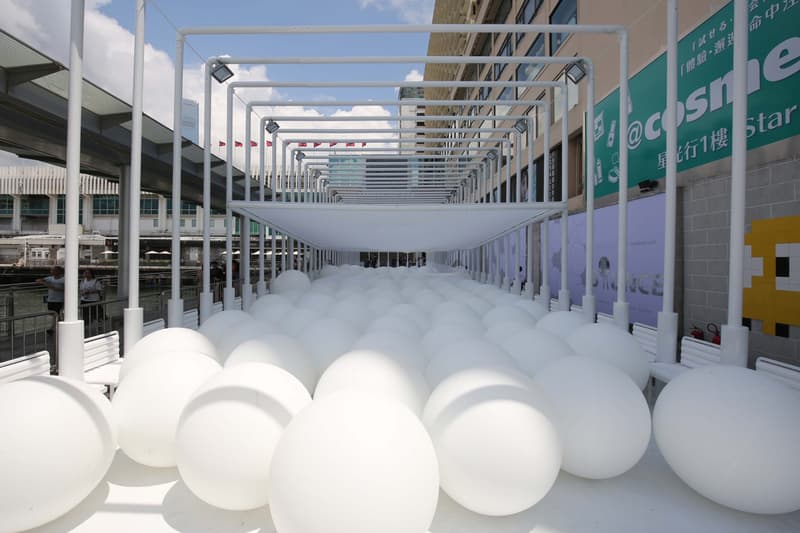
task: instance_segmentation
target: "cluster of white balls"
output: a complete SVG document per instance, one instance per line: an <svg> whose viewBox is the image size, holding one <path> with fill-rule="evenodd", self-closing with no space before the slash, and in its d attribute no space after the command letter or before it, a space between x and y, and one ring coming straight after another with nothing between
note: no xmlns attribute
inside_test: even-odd
<svg viewBox="0 0 800 533"><path fill-rule="evenodd" d="M200 499L221 509L244 510L268 505L278 533L425 533L433 520L440 488L466 509L488 516L511 515L530 508L547 495L561 470L588 479L609 479L632 469L645 453L651 437L651 414L642 391L649 377L647 358L636 340L615 326L587 323L582 313L548 311L543 304L455 275L435 274L423 270L327 266L313 282L303 273L288 270L272 282L272 293L256 300L248 311L225 311L212 316L196 331L173 327L146 336L124 358L120 384L112 403L89 388L60 378L35 378L0 387L0 417L12 438L0 440L0 513L10 531L32 527L59 517L92 491L110 466L116 444L135 462L154 467L176 466L187 487ZM800 508L800 456L794 453L800 425L788 423L800 404L800 395L783 386L759 381L752 371L722 368L688 372L665 388L655 409L655 437L668 463L689 486L721 504L753 512L784 512ZM748 426L756 430L743 445L740 432ZM768 456L752 460L760 447Z"/></svg>

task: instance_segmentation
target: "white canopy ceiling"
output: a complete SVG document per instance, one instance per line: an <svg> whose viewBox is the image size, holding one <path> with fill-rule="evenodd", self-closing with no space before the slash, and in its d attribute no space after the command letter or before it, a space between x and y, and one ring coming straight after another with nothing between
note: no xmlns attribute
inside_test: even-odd
<svg viewBox="0 0 800 533"><path fill-rule="evenodd" d="M363 251L435 251L471 249L533 221L558 213L561 206L557 203L452 204L432 205L380 205L324 204L278 202L253 202L235 201L231 203L233 211L258 221L320 249Z"/></svg>

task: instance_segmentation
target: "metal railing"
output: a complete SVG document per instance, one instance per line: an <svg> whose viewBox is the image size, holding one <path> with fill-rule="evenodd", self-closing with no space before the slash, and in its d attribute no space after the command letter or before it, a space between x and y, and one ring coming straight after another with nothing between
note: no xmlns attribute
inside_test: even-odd
<svg viewBox="0 0 800 533"><path fill-rule="evenodd" d="M57 360L57 328L58 314L53 311L42 311L14 316L0 317L0 362L24 356L38 351L47 350L51 355L51 365L55 365Z"/></svg>

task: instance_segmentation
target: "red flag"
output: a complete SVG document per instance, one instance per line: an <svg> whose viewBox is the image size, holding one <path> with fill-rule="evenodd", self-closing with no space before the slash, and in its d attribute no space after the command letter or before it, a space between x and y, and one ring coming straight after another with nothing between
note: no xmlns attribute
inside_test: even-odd
<svg viewBox="0 0 800 533"><path fill-rule="evenodd" d="M329 145L329 147L333 147L337 145L339 143L335 142L330 142Z"/></svg>
<svg viewBox="0 0 800 533"><path fill-rule="evenodd" d="M347 144L346 142L346 147L355 147L355 143L353 142L348 142Z"/></svg>
<svg viewBox="0 0 800 533"><path fill-rule="evenodd" d="M305 142L299 142L298 145L300 147L307 147L307 143Z"/></svg>
<svg viewBox="0 0 800 533"><path fill-rule="evenodd" d="M220 140L218 144L219 144L219 147L224 147L226 146L226 142Z"/></svg>
<svg viewBox="0 0 800 533"><path fill-rule="evenodd" d="M315 148L321 145L323 143L319 142L314 142L313 144L313 148L314 146Z"/></svg>
<svg viewBox="0 0 800 533"><path fill-rule="evenodd" d="M266 142L266 146L268 147L272 147L273 145L273 143L271 141L267 140Z"/></svg>
<svg viewBox="0 0 800 533"><path fill-rule="evenodd" d="M234 146L237 147L243 147L243 143L239 141L235 141L235 142Z"/></svg>
<svg viewBox="0 0 800 533"><path fill-rule="evenodd" d="M362 147L366 147L367 145L367 143L366 142L362 142L361 145Z"/></svg>
<svg viewBox="0 0 800 533"><path fill-rule="evenodd" d="M258 143L256 141L252 141L251 139L250 144L251 145L249 146L254 147L258 146Z"/></svg>

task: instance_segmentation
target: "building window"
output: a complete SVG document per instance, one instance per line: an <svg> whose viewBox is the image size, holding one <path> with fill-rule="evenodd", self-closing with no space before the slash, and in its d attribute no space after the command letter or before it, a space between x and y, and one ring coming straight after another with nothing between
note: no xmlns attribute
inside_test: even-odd
<svg viewBox="0 0 800 533"><path fill-rule="evenodd" d="M196 228L197 226L197 222L196 218L192 218L194 219L191 219L191 226L192 228Z"/></svg>
<svg viewBox="0 0 800 533"><path fill-rule="evenodd" d="M487 100L491 92L491 87L487 85L480 86L479 95L479 100ZM491 68L484 79L484 82L488 84L491 80Z"/></svg>
<svg viewBox="0 0 800 533"><path fill-rule="evenodd" d="M568 109L569 110L573 109L577 104L579 100L579 89L577 84L573 83L566 74L566 71L562 71L560 75L555 80L567 83ZM553 111L552 116L553 124L560 120L563 115L562 105L563 90L559 88L555 88L553 91Z"/></svg>
<svg viewBox="0 0 800 533"><path fill-rule="evenodd" d="M13 215L13 206L14 202L13 200L13 196L9 195L0 195L0 215L9 216Z"/></svg>
<svg viewBox="0 0 800 533"><path fill-rule="evenodd" d="M516 18L516 24L531 24L543 2L543 0L526 0L518 12ZM525 34L523 33L517 33L517 44L521 41Z"/></svg>
<svg viewBox="0 0 800 533"><path fill-rule="evenodd" d="M153 226L154 228L158 228L159 226L159 222L157 218L153 219Z"/></svg>
<svg viewBox="0 0 800 533"><path fill-rule="evenodd" d="M502 0L495 15L493 22L495 24L505 24L509 14L512 8L512 0Z"/></svg>
<svg viewBox="0 0 800 533"><path fill-rule="evenodd" d="M196 214L198 206L192 202L182 201L181 204L181 215L187 215L191 216ZM167 203L166 212L167 216L172 216L172 199L167 197Z"/></svg>
<svg viewBox="0 0 800 533"><path fill-rule="evenodd" d="M47 196L35 195L23 196L21 200L21 214L24 216L47 216L49 212L49 199Z"/></svg>
<svg viewBox="0 0 800 533"><path fill-rule="evenodd" d="M93 206L92 210L94 215L119 215L119 196L115 195L97 195L93 197Z"/></svg>
<svg viewBox="0 0 800 533"><path fill-rule="evenodd" d="M550 201L562 201L561 181L562 177L561 171L562 169L561 160L561 146L557 146L550 151L550 164L548 180L549 193Z"/></svg>
<svg viewBox="0 0 800 533"><path fill-rule="evenodd" d="M498 52L498 57L510 57L513 53L513 48L510 36L507 36L503 42L502 46ZM499 80L503 73L507 63L494 63L494 79Z"/></svg>
<svg viewBox="0 0 800 533"><path fill-rule="evenodd" d="M186 226L186 220L182 218L180 220L180 227L183 228Z"/></svg>
<svg viewBox="0 0 800 533"><path fill-rule="evenodd" d="M557 24L561 25L570 24L577 24L577 0L561 0L552 12L550 16L550 24ZM554 33L550 35L550 54L554 55L563 42L569 37L570 33Z"/></svg>
<svg viewBox="0 0 800 533"><path fill-rule="evenodd" d="M520 64L517 66L516 75L517 81L531 81L536 79L536 78L543 68L542 64L531 64ZM536 57L545 55L545 43L543 34L539 34L531 45L526 54L527 57ZM520 87L519 90L520 95L527 89L524 87Z"/></svg>
<svg viewBox="0 0 800 533"><path fill-rule="evenodd" d="M158 215L158 207L159 203L158 198L154 197L144 197L140 199L140 215Z"/></svg>
<svg viewBox="0 0 800 533"><path fill-rule="evenodd" d="M497 100L514 100L514 87L505 87L501 92ZM497 115L507 115L511 111L512 105L496 105L496 111Z"/></svg>
<svg viewBox="0 0 800 533"><path fill-rule="evenodd" d="M536 106L536 133L535 138L538 138L543 132L545 127L549 127L546 121L545 112L545 106ZM539 100L546 101L546 93L542 92L536 99Z"/></svg>

